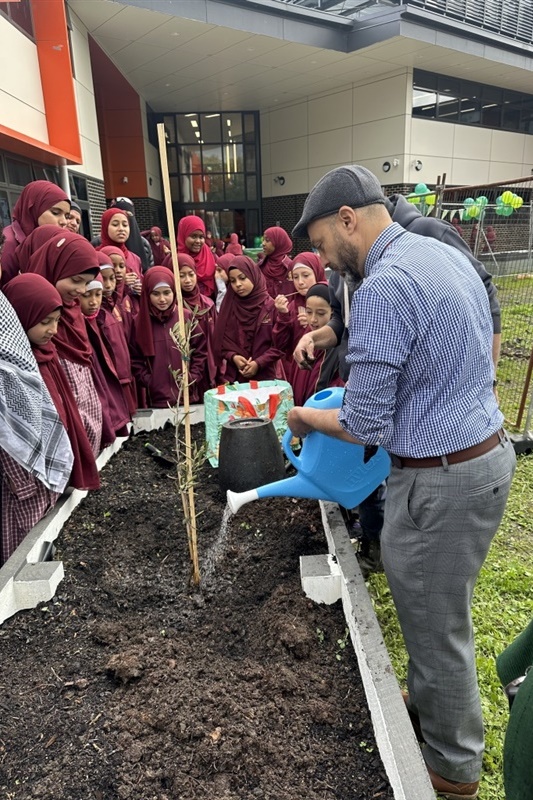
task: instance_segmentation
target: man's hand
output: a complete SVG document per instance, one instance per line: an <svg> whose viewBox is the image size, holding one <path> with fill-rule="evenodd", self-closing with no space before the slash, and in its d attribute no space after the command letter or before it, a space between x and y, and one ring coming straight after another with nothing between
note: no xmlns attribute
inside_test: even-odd
<svg viewBox="0 0 533 800"><path fill-rule="evenodd" d="M303 421L302 416L302 412L305 410L301 407L293 407L288 413L287 422L292 433L299 438L304 438L312 429L308 424Z"/></svg>
<svg viewBox="0 0 533 800"><path fill-rule="evenodd" d="M303 369L310 369L315 359L314 350L315 345L312 333L307 333L301 337L295 349L293 356L298 365Z"/></svg>

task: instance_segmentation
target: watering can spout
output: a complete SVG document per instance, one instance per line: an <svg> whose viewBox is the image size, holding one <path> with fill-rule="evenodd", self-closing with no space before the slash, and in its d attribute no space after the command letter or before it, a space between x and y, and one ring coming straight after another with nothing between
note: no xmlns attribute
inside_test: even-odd
<svg viewBox="0 0 533 800"><path fill-rule="evenodd" d="M258 488L243 492L234 492L230 490L227 491L227 502L233 514L237 513L241 506L257 499L276 496L283 497L296 497L310 499L322 499L322 494L314 484L299 475L298 475L279 481L264 485Z"/></svg>

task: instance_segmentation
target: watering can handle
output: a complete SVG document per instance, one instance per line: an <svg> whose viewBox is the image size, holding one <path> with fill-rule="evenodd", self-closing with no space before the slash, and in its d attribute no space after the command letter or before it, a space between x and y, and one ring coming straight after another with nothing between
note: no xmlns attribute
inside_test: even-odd
<svg viewBox="0 0 533 800"><path fill-rule="evenodd" d="M283 448L287 457L292 464L298 469L299 468L300 458L295 455L290 446L290 443L293 437L293 435L290 429L288 428L283 437L282 442Z"/></svg>

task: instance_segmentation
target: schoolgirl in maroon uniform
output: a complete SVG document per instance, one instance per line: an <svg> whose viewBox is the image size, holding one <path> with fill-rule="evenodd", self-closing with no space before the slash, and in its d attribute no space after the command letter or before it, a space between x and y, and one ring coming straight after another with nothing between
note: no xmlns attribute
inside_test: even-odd
<svg viewBox="0 0 533 800"><path fill-rule="evenodd" d="M54 226L60 229L67 226L67 216L70 211L71 203L65 192L57 185L49 181L40 180L32 182L25 186L13 209L12 224L3 228L5 240L2 252L2 263L1 284L4 285L19 272L20 268L16 254L17 249L33 231L42 226Z"/></svg>
<svg viewBox="0 0 533 800"><path fill-rule="evenodd" d="M286 378L292 385L295 405L303 405L307 399L320 390L333 386L343 386L344 384L339 375L339 346L326 350L315 349L315 361L306 369L300 368L294 360L285 365ZM305 328L301 328L301 336L310 331L319 329L328 323L332 313L330 301L329 288L326 283L316 283L307 290L305 311L308 324Z"/></svg>
<svg viewBox="0 0 533 800"><path fill-rule="evenodd" d="M14 277L4 289L4 293L15 310L27 335L41 375L69 438L74 460L68 485L81 489L99 489L99 478L93 454L67 380L61 367L52 339L56 332L63 302L58 292L44 277L33 274L25 274ZM55 504L60 495L46 487L43 482L26 470L5 451L0 450L0 459L3 478L1 485L2 547L0 563L5 562L31 529Z"/></svg>
<svg viewBox="0 0 533 800"><path fill-rule="evenodd" d="M80 298L80 305L83 314L90 343L94 353L92 372L95 385L101 401L103 413L102 447L111 444L117 436L128 436L127 426L130 421L130 414L117 372L111 346L98 320L101 309L103 290L103 284L100 273L86 286L86 291Z"/></svg>
<svg viewBox="0 0 533 800"><path fill-rule="evenodd" d="M278 226L274 226L265 230L263 236L263 256L258 260L258 264L261 269L266 281L267 290L271 297L275 298L280 294L289 294L294 290L290 275L291 261L289 254L293 246L292 241L284 229Z"/></svg>
<svg viewBox="0 0 533 800"><path fill-rule="evenodd" d="M132 341L132 370L134 375L145 388L149 407L164 408L176 404L178 397L178 388L171 370L182 370L182 358L170 334L171 329L179 322L174 275L168 268L161 266L149 268L145 276L140 303L140 311L134 321ZM192 353L189 365L189 380L195 383L201 381L206 366L207 356L207 346L205 338L200 330L194 330L191 336ZM191 315L188 309L184 309L185 322L190 321Z"/></svg>
<svg viewBox="0 0 533 800"><path fill-rule="evenodd" d="M97 322L105 338L109 342L116 370L126 401L130 414L134 414L138 406L134 381L131 368L131 360L123 312L115 299L116 293L116 280L114 267L110 257L100 251L100 276L102 280L103 290L101 307L97 317Z"/></svg>
<svg viewBox="0 0 533 800"><path fill-rule="evenodd" d="M224 381L231 382L254 379L259 380L274 379L277 375L278 363L283 353L273 341L273 329L275 321L275 310L274 301L267 291L265 279L258 265L246 256L235 256L227 269L229 285L216 322L214 335L215 343L214 356L216 362L221 366L221 376Z"/></svg>
<svg viewBox="0 0 533 800"><path fill-rule="evenodd" d="M209 297L214 298L216 290L215 283L215 257L206 241L206 230L204 222L200 217L193 215L188 215L179 220L177 234L177 248L178 252L193 258L196 266L198 285L201 293Z"/></svg>
<svg viewBox="0 0 533 800"><path fill-rule="evenodd" d="M99 271L97 253L84 237L63 229L59 236L51 231L52 237L38 248L24 261L19 257L21 271L43 275L58 291L63 301L63 309L54 341L60 361L73 394L93 452L97 456L100 450L102 427L102 409L92 376L92 352L78 298L85 292L87 285ZM36 229L23 244L24 252L31 252L31 238L35 237L36 242L40 242L47 232L43 229Z"/></svg>
<svg viewBox="0 0 533 800"><path fill-rule="evenodd" d="M214 387L217 382L218 367L214 357L214 330L217 314L214 302L201 293L198 285L195 261L185 254L179 254L178 259L182 296L185 307L194 315L198 329L202 332L205 339L207 350L206 369L202 379L192 387L191 398L193 402L203 402L204 392Z"/></svg>
<svg viewBox="0 0 533 800"><path fill-rule="evenodd" d="M127 248L126 242L130 234L130 229L129 218L127 212L117 208L110 208L103 213L101 220L101 244L95 249L100 250L105 247L113 246L119 248L123 255L127 270L127 274L135 273L137 280L131 287L134 293L140 294L142 279L142 264L139 256Z"/></svg>
<svg viewBox="0 0 533 800"><path fill-rule="evenodd" d="M294 349L308 323L306 312L306 296L310 287L320 282L326 283L325 272L318 255L311 252L305 252L296 256L291 265L291 271L294 287L290 297L280 294L275 299L275 303L278 314L275 332L278 344L283 348L284 352L283 366L285 370L292 365Z"/></svg>

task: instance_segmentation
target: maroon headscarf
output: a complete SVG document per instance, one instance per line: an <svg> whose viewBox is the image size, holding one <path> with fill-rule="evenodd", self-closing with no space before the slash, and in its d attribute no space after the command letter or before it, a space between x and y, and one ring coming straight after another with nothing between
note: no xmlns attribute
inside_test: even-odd
<svg viewBox="0 0 533 800"><path fill-rule="evenodd" d="M44 212L52 208L57 203L63 201L70 203L68 195L58 186L50 181L38 180L30 183L24 188L13 209L12 217L14 222L18 223L23 232L27 237L38 225L38 219Z"/></svg>
<svg viewBox="0 0 533 800"><path fill-rule="evenodd" d="M214 337L215 345L213 353L216 361L220 363L223 351L233 351L243 355L250 354L256 330L261 318L260 312L269 296L264 277L258 265L247 256L233 256L231 263L226 270L229 275L232 268L237 269L249 278L255 287L247 297L239 297L229 285L221 307L215 326Z"/></svg>
<svg viewBox="0 0 533 800"><path fill-rule="evenodd" d="M163 322L170 318L174 312L176 301L176 292L174 275L172 271L166 267L160 266L153 266L145 274L140 300L140 309L136 319L136 340L139 347L145 357L153 357L155 353L152 331L151 316ZM174 301L170 308L163 312L158 311L150 302L150 295L158 283L167 283L174 293Z"/></svg>
<svg viewBox="0 0 533 800"><path fill-rule="evenodd" d="M193 232L198 231L206 232L204 221L199 216L188 215L179 220L177 235L177 245L178 253L183 253L192 257L195 261L200 291L210 297L215 291L215 258L209 247L205 242L200 251L197 255L193 254L186 246L185 241Z"/></svg>
<svg viewBox="0 0 533 800"><path fill-rule="evenodd" d="M114 268L112 260L108 254L98 250L97 255L98 263L100 268L105 267L109 267Z"/></svg>
<svg viewBox="0 0 533 800"><path fill-rule="evenodd" d="M170 244L169 241L163 238L162 229L154 225L149 231L148 237L146 237L151 249L154 261L154 266L164 264L165 252L165 247L170 248ZM160 237L159 242L154 242L151 235L153 232Z"/></svg>
<svg viewBox="0 0 533 800"><path fill-rule="evenodd" d="M312 252L304 252L294 256L296 257L292 260L291 269L294 269L297 263L308 267L313 271L317 283L321 283L327 281L323 265L318 255Z"/></svg>
<svg viewBox="0 0 533 800"><path fill-rule="evenodd" d="M235 260L235 256L231 254L225 254L216 259L216 264L221 268L227 273L229 265Z"/></svg>
<svg viewBox="0 0 533 800"><path fill-rule="evenodd" d="M109 208L102 214L101 221L101 244L97 249L108 246L113 246L121 250L124 257L129 252L125 244L119 244L111 239L108 232L109 225L112 218L117 215L123 215L128 221L128 225L130 218L125 210L117 208Z"/></svg>
<svg viewBox="0 0 533 800"><path fill-rule="evenodd" d="M224 255L224 249L225 245L224 241L220 239L216 239L215 242L215 258L217 258L223 255Z"/></svg>
<svg viewBox="0 0 533 800"><path fill-rule="evenodd" d="M190 308L201 306L201 292L197 281L196 285L192 291L186 293L182 288L182 293L184 301ZM196 265L193 258L189 255L180 253L178 256L178 261L179 267L188 266L196 273L197 271Z"/></svg>
<svg viewBox="0 0 533 800"><path fill-rule="evenodd" d="M17 248L15 252L15 256L19 266L20 272L24 273L28 271L26 267L31 256L41 247L52 239L61 236L66 229L54 225L48 224L37 228L26 237L24 241Z"/></svg>
<svg viewBox="0 0 533 800"><path fill-rule="evenodd" d="M42 376L69 437L74 456L73 466L69 484L78 489L98 489L100 483L93 452L89 443L70 385L60 364L54 342L39 346L32 344L31 346ZM62 308L63 303L60 295L53 285L40 275L28 273L17 276L11 280L5 288L4 292L17 313L23 328L27 332L51 313Z"/></svg>
<svg viewBox="0 0 533 800"><path fill-rule="evenodd" d="M275 248L274 252L261 258L258 263L264 274L267 279L272 279L276 281L281 281L285 280L290 268L290 262L288 255L292 248L293 244L291 239L284 229L278 226L275 226L264 230L264 236L269 238Z"/></svg>
<svg viewBox="0 0 533 800"><path fill-rule="evenodd" d="M243 249L239 242L238 236L235 232L230 235L230 241L226 248L226 253L236 255L243 255ZM291 245L292 248L292 242Z"/></svg>
<svg viewBox="0 0 533 800"><path fill-rule="evenodd" d="M60 237L54 237L37 249L30 257L25 267L26 272L39 274L55 286L59 280L83 273L99 273L98 257L96 251L84 237L63 229ZM55 343L60 358L90 367L92 362L92 350L88 339L84 321L78 300L69 303L63 302L63 311Z"/></svg>
<svg viewBox="0 0 533 800"><path fill-rule="evenodd" d="M291 267L292 271L296 265L304 265L313 271L317 283L327 283L326 275L319 256L312 252L305 252L297 255L292 261ZM306 297L298 293L291 298L290 303L293 310L297 312L299 308L305 308L306 301Z"/></svg>

